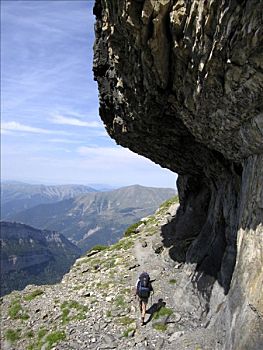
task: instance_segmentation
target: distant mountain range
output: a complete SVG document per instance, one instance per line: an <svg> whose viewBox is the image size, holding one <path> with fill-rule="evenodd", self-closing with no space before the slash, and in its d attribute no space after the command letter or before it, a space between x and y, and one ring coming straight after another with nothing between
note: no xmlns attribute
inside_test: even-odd
<svg viewBox="0 0 263 350"><path fill-rule="evenodd" d="M7 220L15 214L19 212L33 207L40 204L44 204L57 202L61 200L74 197L79 194L93 192L97 192L97 190L88 186L80 185L35 185L19 182L9 181L11 182L6 181L1 183L1 218Z"/></svg>
<svg viewBox="0 0 263 350"><path fill-rule="evenodd" d="M28 284L48 284L58 282L69 269L74 262L81 254L80 249L70 242L62 235L54 231L40 230L23 224L6 222L0 222L1 234L1 295L7 294L15 289L22 289Z"/></svg>
<svg viewBox="0 0 263 350"><path fill-rule="evenodd" d="M93 192L76 195L76 196L47 204L39 204L11 215L11 207L6 218L3 214L3 219L24 223L42 229L55 230L61 233L84 251L97 244L110 244L115 242L120 238L127 227L141 219L142 217L150 215L159 207L162 202L175 195L175 190L167 188L153 188L134 185L106 192ZM64 197L69 197L73 190L69 191L63 191ZM59 193L55 189L50 193ZM62 196L61 191L56 197ZM80 190L85 190L85 188L80 187ZM54 197L51 196L54 202Z"/></svg>

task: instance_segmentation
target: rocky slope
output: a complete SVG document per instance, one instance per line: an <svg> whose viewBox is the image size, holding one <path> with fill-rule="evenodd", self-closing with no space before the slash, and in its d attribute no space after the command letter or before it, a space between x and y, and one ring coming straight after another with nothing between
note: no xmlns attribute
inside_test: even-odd
<svg viewBox="0 0 263 350"><path fill-rule="evenodd" d="M69 241L62 235L57 232L40 230L23 224L6 222L2 221L0 224L1 236L0 240L1 246L1 295L9 293L13 290L20 290L29 284L41 284L54 283L58 282L69 269L74 262L80 255L80 249Z"/></svg>
<svg viewBox="0 0 263 350"><path fill-rule="evenodd" d="M262 296L263 274L262 266L263 228L263 131L262 98L263 79L262 68L262 1L216 1L160 0L110 1L96 0L94 10L96 17L96 37L94 59L94 74L98 84L100 96L100 113L109 134L120 144L179 174L178 183L180 209L177 215L167 226L163 232L164 241L173 261L185 263L183 268L187 277L179 282L184 291L180 297L180 308L206 319L210 332L221 341L213 348L223 350L254 350L262 348L263 309ZM188 240L188 247L181 251L178 247L183 240ZM195 304L188 303L193 295L197 295L199 302Z"/></svg>
<svg viewBox="0 0 263 350"><path fill-rule="evenodd" d="M49 286L29 286L21 292L13 292L1 299L2 319L2 336L1 343L2 349L14 349L19 350L32 349L55 349L60 350L81 349L159 349L172 350L176 349L185 350L196 349L209 350L214 349L216 344L221 342L221 338L215 338L204 322L204 317L181 309L181 300L178 296L184 292L180 286L180 281L186 278L182 263L175 263L169 255L169 250L165 246L161 234L174 216L178 207L178 203L170 201L166 203L152 216L143 219L135 231L115 244L103 250L93 250L78 259L69 273L65 275L60 284ZM140 315L137 302L133 296L135 284L139 274L144 270L149 271L153 280L154 294L148 305L147 317L145 326L140 326ZM198 299L198 295L193 295L188 301L189 305L196 302L201 314L205 311ZM190 274L188 274L188 283L191 283ZM182 246L189 243L184 241Z"/></svg>
<svg viewBox="0 0 263 350"><path fill-rule="evenodd" d="M67 198L71 198L75 196L83 193L92 192L96 192L96 190L90 187L82 185L35 185L19 182L10 182L6 181L1 183L1 220L8 220L15 214L26 209L31 208L37 205L47 203L52 203L60 201Z"/></svg>
<svg viewBox="0 0 263 350"><path fill-rule="evenodd" d="M40 205L21 212L12 216L12 220L25 223L39 228L59 231L85 252L93 246L97 244L111 244L117 241L122 235L124 230L133 223L137 222L142 217L152 214L159 206L163 201L173 196L176 192L172 189L166 188L155 188L133 185L106 192L86 193L73 198L50 204Z"/></svg>

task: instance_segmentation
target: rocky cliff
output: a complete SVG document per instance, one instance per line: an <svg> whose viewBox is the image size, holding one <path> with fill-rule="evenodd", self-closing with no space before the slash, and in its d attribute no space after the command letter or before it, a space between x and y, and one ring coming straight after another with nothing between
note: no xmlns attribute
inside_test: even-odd
<svg viewBox="0 0 263 350"><path fill-rule="evenodd" d="M184 263L185 274L173 295L175 299L181 298L179 308L184 312L192 312L203 321L219 341L213 344L214 349L252 350L262 348L263 310L262 296L263 274L262 266L263 208L263 130L262 97L263 80L262 67L262 1L238 1L136 0L132 1L96 0L94 10L96 17L96 40L94 48L94 74L98 84L100 96L100 114L110 136L120 144L179 174L178 185L180 208L177 214L162 231L163 243L174 261Z"/></svg>

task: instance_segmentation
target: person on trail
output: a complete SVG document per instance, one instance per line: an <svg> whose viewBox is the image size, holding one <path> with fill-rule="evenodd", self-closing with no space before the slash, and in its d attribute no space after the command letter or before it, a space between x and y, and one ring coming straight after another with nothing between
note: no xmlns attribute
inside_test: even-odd
<svg viewBox="0 0 263 350"><path fill-rule="evenodd" d="M139 277L136 283L135 290L135 297L138 296L140 309L141 315L141 325L145 325L144 321L146 312L146 308L150 294L152 291L154 293L149 274L146 272L142 272Z"/></svg>

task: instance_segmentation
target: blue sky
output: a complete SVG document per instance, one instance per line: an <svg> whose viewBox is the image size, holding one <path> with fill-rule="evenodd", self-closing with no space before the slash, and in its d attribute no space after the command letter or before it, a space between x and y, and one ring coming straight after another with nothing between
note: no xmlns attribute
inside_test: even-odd
<svg viewBox="0 0 263 350"><path fill-rule="evenodd" d="M92 64L94 33L93 1L62 0L56 1L19 1L1 0L1 179L6 180L14 180L37 183L56 184L76 183L85 184L99 183L120 186L135 184L160 187L175 187L176 175L145 158L117 145L107 134L98 114L98 96L97 83L93 81Z"/></svg>

